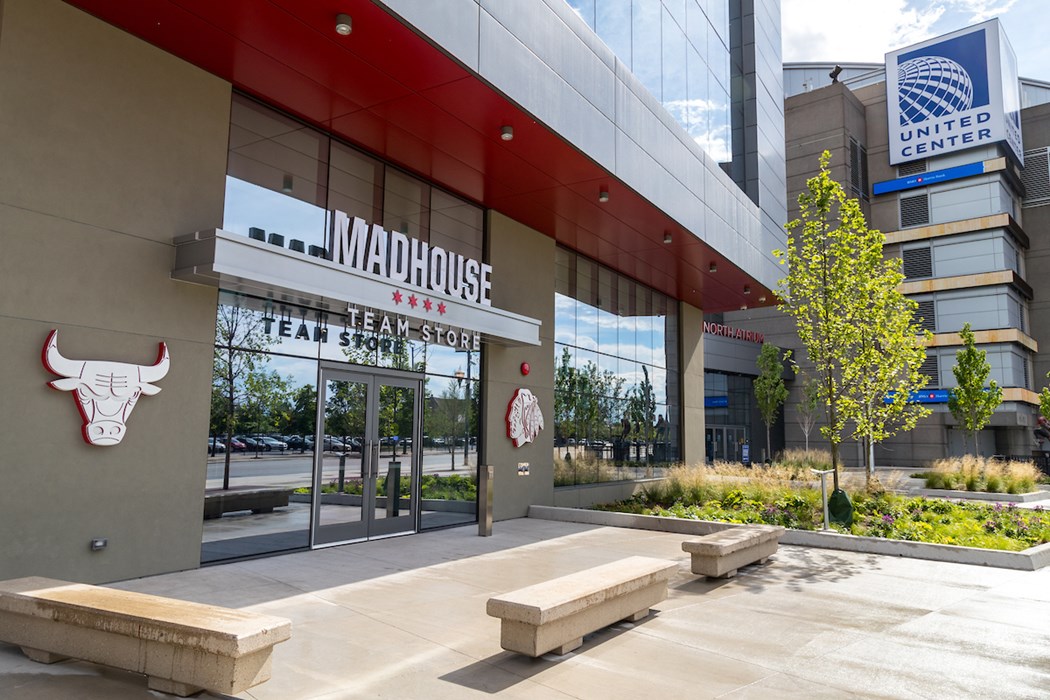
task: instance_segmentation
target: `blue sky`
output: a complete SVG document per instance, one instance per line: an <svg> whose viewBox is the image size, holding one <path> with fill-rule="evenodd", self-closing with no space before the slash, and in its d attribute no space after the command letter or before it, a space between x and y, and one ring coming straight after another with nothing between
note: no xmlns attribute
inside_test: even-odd
<svg viewBox="0 0 1050 700"><path fill-rule="evenodd" d="M996 17L1000 19L1018 59L1019 73L1023 77L1050 82L1050 44L1046 36L1050 4L1047 0L874 0L847 2L840 0L782 0L784 61L882 62L886 52Z"/></svg>

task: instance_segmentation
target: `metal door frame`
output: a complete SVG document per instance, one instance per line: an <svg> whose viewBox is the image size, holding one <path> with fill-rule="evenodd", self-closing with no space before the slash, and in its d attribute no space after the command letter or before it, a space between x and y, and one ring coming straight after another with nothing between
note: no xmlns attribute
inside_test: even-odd
<svg viewBox="0 0 1050 700"><path fill-rule="evenodd" d="M310 545L313 549L396 535L415 533L420 530L421 511L423 391L424 379L423 374L380 368L376 368L326 361L319 362L317 385L318 389L315 423L315 448L313 462L311 514L310 521ZM328 526L335 531L342 527L350 536L330 541L318 542L319 528L324 526L319 520L323 474L323 453L327 381L346 381L363 383L367 386L365 435L366 443L362 446L361 459L368 461L358 469L363 474L367 467L368 473L362 484L362 519L354 523ZM413 444L410 454L410 498L409 515L391 519L375 520L374 514L380 446L378 420L379 388L385 385L414 390Z"/></svg>

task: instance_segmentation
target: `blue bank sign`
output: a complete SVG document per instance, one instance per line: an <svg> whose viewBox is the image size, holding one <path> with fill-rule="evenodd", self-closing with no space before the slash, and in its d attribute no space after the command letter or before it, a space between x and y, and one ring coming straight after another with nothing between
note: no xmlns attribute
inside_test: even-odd
<svg viewBox="0 0 1050 700"><path fill-rule="evenodd" d="M878 195L927 186L938 183L961 179L985 173L985 162L976 162L936 171L932 171L897 179L874 183L873 188L873 194Z"/></svg>
<svg viewBox="0 0 1050 700"><path fill-rule="evenodd" d="M891 165L1004 141L1023 165L1020 125L1020 98L1015 55L997 19L886 54L888 120Z"/></svg>

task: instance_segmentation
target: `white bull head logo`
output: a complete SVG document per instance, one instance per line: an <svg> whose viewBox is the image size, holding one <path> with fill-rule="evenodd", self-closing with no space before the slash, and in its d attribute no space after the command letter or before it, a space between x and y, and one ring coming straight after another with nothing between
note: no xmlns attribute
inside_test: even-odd
<svg viewBox="0 0 1050 700"><path fill-rule="evenodd" d="M57 347L57 330L51 330L44 347L43 363L47 370L63 378L49 382L49 386L59 391L72 391L83 420L82 434L86 442L93 445L108 446L120 443L126 431L126 422L141 394L154 395L162 390L151 383L161 380L168 372L170 361L166 343L160 343L157 362L152 365L137 365L117 362L90 360L70 360L61 355Z"/></svg>

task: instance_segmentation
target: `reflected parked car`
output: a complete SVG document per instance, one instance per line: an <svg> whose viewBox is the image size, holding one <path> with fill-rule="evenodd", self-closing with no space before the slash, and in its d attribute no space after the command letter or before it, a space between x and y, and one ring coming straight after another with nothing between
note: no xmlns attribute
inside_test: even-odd
<svg viewBox="0 0 1050 700"><path fill-rule="evenodd" d="M314 442L312 437L308 437L293 435L294 436L289 436L286 442L289 449L298 450L312 450L313 448Z"/></svg>
<svg viewBox="0 0 1050 700"><path fill-rule="evenodd" d="M232 437L229 443L229 448L234 452L244 452L247 448L246 444L237 437Z"/></svg>
<svg viewBox="0 0 1050 700"><path fill-rule="evenodd" d="M219 440L213 437L208 437L208 448L209 452L218 453L222 453L226 451L225 445Z"/></svg>
<svg viewBox="0 0 1050 700"><path fill-rule="evenodd" d="M269 436L262 436L258 439L263 445L265 450L277 450L282 451L288 448L287 443Z"/></svg>

